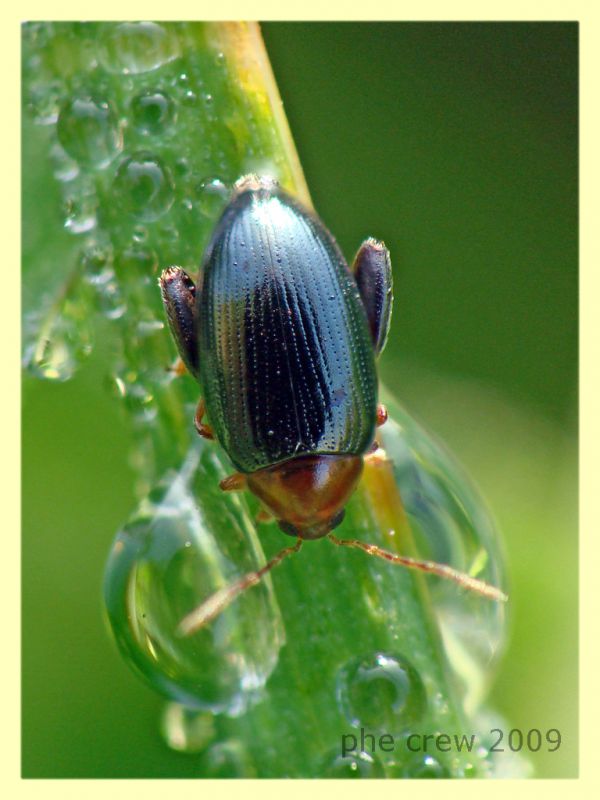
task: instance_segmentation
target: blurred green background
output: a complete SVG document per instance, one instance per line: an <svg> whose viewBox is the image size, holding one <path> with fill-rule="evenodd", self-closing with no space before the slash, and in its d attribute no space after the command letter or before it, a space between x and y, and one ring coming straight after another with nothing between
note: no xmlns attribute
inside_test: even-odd
<svg viewBox="0 0 600 800"><path fill-rule="evenodd" d="M349 258L368 234L383 238L392 252L396 285L394 318L380 376L406 407L457 454L486 496L503 532L511 578L512 627L508 647L490 701L516 729L560 729L563 741L559 752L530 755L539 777L573 777L577 770L577 136L577 24L425 24L267 23L262 31L315 206ZM26 379L23 398L23 775L28 776L116 777L195 776L197 759L167 751L157 731L162 700L139 682L120 659L103 625L100 592L104 563L114 534L134 507L133 474L127 463L131 434L119 408L103 386L113 331L104 321L98 324L95 354L71 382L55 385ZM26 167L35 150L24 122L24 260L43 244L44 218L26 215L38 187Z"/></svg>

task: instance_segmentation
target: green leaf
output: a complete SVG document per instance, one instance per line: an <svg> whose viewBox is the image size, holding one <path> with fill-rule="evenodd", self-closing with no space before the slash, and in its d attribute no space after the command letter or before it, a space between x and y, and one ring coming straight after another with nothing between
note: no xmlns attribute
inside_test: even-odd
<svg viewBox="0 0 600 800"><path fill-rule="evenodd" d="M191 424L198 391L193 379L174 374L175 351L165 326L156 279L162 267L176 263L194 271L234 181L250 171L273 176L308 203L309 198L257 25L229 23L27 23L23 29L25 197L24 244L25 366L35 377L67 381L92 349L94 315L104 315L118 332L119 350L112 355L110 386L122 402L134 430L139 506L115 540L105 576L106 611L120 651L139 675L171 701L162 724L166 740L174 749L201 754L199 775L231 777L483 777L499 773L485 738L481 706L502 642L504 607L445 581L421 575L324 540L308 543L258 586L245 592L211 624L187 638L176 631L182 618L215 591L263 563L283 546L279 530L256 522L257 504L251 497L223 495L217 484L231 469L218 445L198 440ZM496 535L482 503L457 466L392 399L392 417L380 434L387 457L370 462L338 533L399 552L442 562L499 586L503 581ZM424 750L426 734L475 734L473 750ZM393 751L380 747L384 735L393 737ZM356 752L341 753L356 737ZM523 774L524 766L517 761L511 774Z"/></svg>

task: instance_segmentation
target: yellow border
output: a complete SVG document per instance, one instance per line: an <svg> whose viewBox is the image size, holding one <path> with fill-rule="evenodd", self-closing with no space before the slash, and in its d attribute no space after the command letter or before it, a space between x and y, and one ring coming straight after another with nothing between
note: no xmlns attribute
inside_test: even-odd
<svg viewBox="0 0 600 800"><path fill-rule="evenodd" d="M148 798L173 793L174 798L208 796L279 797L283 790L290 798L343 791L348 798L377 793L377 797L420 796L434 792L465 798L485 793L486 797L542 792L547 796L566 792L579 794L595 785L593 752L598 742L593 720L600 719L598 681L598 621L600 614L597 574L600 533L597 500L600 471L597 454L600 450L600 413L597 400L600 381L599 327L598 322L600 267L598 236L598 144L600 137L597 105L600 43L598 3L588 2L460 2L450 3L424 1L418 4L372 2L351 7L346 3L317 3L305 0L300 4L223 2L219 4L135 2L128 4L125 15L122 4L107 0L95 7L61 0L57 3L25 2L4 14L1 25L3 74L16 76L13 83L5 82L3 97L2 152L3 164L2 218L5 235L9 232L10 258L4 263L5 291L10 298L0 314L3 371L2 402L4 469L1 483L10 514L3 530L3 608L5 617L3 670L2 775L6 796L87 796L118 796L141 791ZM494 20L579 20L581 48L581 325L581 500L581 697L580 780L561 781L485 781L402 782L344 782L343 789L329 781L277 781L144 781L143 787L128 781L100 781L46 780L20 780L20 706L19 675L20 632L19 529L19 362L16 331L20 328L19 310L10 281L14 266L20 263L19 229L19 127L20 21L28 19L81 19L83 14L90 19L261 19ZM6 109L15 110L14 117L6 115Z"/></svg>

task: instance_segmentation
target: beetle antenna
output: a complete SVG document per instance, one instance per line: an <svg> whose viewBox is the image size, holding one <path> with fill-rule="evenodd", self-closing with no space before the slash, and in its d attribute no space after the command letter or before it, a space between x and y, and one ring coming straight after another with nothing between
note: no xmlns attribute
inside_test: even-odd
<svg viewBox="0 0 600 800"><path fill-rule="evenodd" d="M302 539L298 538L295 545L284 548L265 564L262 568L248 573L229 585L218 590L210 596L199 606L184 617L178 625L177 633L182 636L188 636L196 632L216 617L241 593L247 589L258 584L265 574L275 567L286 557L301 550Z"/></svg>
<svg viewBox="0 0 600 800"><path fill-rule="evenodd" d="M354 547L362 550L370 555L374 555L405 567L433 574L452 581L465 588L493 600L507 602L508 596L499 589L485 582L453 568L448 565L425 560L420 560L409 557L394 554L373 544L366 543L356 539L340 539L330 533L328 537L335 545Z"/></svg>

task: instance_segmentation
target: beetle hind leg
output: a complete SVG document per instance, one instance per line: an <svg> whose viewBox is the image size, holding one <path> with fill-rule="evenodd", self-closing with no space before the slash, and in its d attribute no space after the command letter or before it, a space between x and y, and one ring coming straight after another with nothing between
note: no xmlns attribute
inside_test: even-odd
<svg viewBox="0 0 600 800"><path fill-rule="evenodd" d="M199 435L210 440L214 440L214 433L212 427L202 421L205 414L205 405L204 400L202 397L198 403L194 418L194 424Z"/></svg>
<svg viewBox="0 0 600 800"><path fill-rule="evenodd" d="M364 308L366 312L374 348L378 356L384 349L390 324L393 296L393 285L390 255L383 242L370 238L362 244L357 253L352 267Z"/></svg>
<svg viewBox="0 0 600 800"><path fill-rule="evenodd" d="M219 485L222 491L243 491L247 489L247 481L246 476L242 473L236 472L220 481Z"/></svg>
<svg viewBox="0 0 600 800"><path fill-rule="evenodd" d="M199 361L195 317L196 295L196 288L194 283L184 270L179 267L169 267L163 271L159 279L160 290L170 329L176 344L180 357L191 374L197 379L199 378Z"/></svg>

